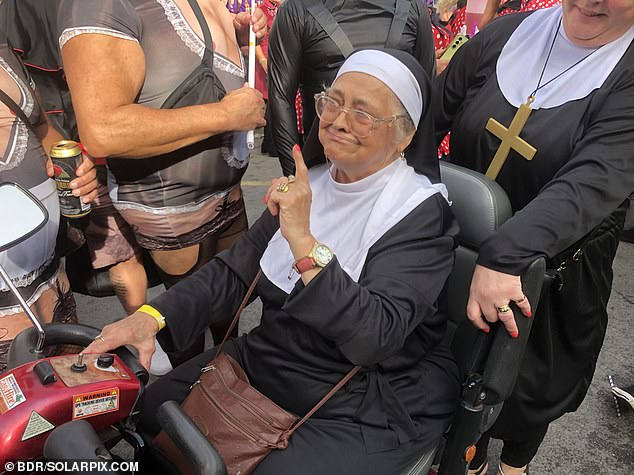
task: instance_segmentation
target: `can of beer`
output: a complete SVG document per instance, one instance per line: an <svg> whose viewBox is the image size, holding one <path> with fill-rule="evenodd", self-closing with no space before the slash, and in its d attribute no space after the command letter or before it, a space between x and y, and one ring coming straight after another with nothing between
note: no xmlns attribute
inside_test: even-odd
<svg viewBox="0 0 634 475"><path fill-rule="evenodd" d="M82 203L80 198L73 195L70 186L70 182L76 178L76 169L82 162L82 152L77 142L70 140L62 140L54 144L51 148L50 154L54 167L54 180L55 178L60 204L60 211L63 216L70 218L78 218L87 215L91 209L90 203Z"/></svg>

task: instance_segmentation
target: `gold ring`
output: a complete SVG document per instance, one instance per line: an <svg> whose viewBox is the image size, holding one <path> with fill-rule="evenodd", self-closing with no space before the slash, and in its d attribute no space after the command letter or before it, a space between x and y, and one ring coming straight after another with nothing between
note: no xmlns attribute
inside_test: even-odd
<svg viewBox="0 0 634 475"><path fill-rule="evenodd" d="M508 304L506 305L502 305L504 306L497 307L498 312L502 313L506 313L512 310Z"/></svg>
<svg viewBox="0 0 634 475"><path fill-rule="evenodd" d="M277 190L278 191L282 193L284 193L288 192L289 186L288 187L288 182L283 182L278 185Z"/></svg>
<svg viewBox="0 0 634 475"><path fill-rule="evenodd" d="M287 182L288 184L292 183L296 181L296 177L292 174L287 177L288 182L287 180Z"/></svg>
<svg viewBox="0 0 634 475"><path fill-rule="evenodd" d="M94 339L95 341L97 340L101 340L101 342L105 343L105 338L100 334L101 335L97 335Z"/></svg>
<svg viewBox="0 0 634 475"><path fill-rule="evenodd" d="M513 301L517 304L520 304L524 302L526 300L526 296L523 296L521 299Z"/></svg>

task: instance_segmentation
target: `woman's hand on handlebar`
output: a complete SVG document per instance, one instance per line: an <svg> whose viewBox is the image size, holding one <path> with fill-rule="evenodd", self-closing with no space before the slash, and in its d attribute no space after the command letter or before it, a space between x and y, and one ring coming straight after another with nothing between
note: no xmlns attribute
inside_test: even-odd
<svg viewBox="0 0 634 475"><path fill-rule="evenodd" d="M138 360L149 371L152 356L155 350L155 336L158 331L158 323L153 317L143 312L136 312L130 316L114 323L107 325L103 328L101 333L89 346L84 349L82 353L103 353L125 345L132 345L139 353Z"/></svg>
<svg viewBox="0 0 634 475"><path fill-rule="evenodd" d="M520 277L496 271L480 265L476 265L471 283L469 300L467 306L467 315L472 324L484 332L489 333L489 323L502 322L511 337L517 338L519 334L513 313L508 306L512 302L517 305L526 317L532 316L530 303L523 294Z"/></svg>

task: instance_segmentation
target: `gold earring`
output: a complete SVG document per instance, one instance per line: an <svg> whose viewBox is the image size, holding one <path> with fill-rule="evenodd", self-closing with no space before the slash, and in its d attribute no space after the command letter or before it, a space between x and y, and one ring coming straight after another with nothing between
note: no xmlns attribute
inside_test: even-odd
<svg viewBox="0 0 634 475"><path fill-rule="evenodd" d="M402 151L399 153L399 157L401 160L405 160L405 158L404 151Z"/></svg>

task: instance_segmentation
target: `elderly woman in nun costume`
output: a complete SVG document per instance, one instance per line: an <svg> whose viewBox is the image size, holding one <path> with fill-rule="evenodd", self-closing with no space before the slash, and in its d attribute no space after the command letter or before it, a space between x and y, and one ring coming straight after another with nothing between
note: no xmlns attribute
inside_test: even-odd
<svg viewBox="0 0 634 475"><path fill-rule="evenodd" d="M498 474L520 475L535 455L551 421L578 408L590 384L607 326L607 304L612 286L612 266L630 194L634 188L634 165L632 142L634 135L634 0L563 0L563 5L527 14L510 15L496 20L460 49L434 85L434 113L438 141L451 129L451 161L479 171L497 180L509 195L515 214L481 247L467 311L474 325L487 332L491 323L501 320L512 337L519 334L508 305L514 301L526 316L535 318L526 354L513 396L507 403L493 430L480 441L472 473L486 473L486 448L490 434L505 441ZM538 304L524 298L519 275L537 256L546 256L556 280Z"/></svg>
<svg viewBox="0 0 634 475"><path fill-rule="evenodd" d="M399 51L360 50L347 58L331 87L315 97L320 124L319 137L329 161L307 168L298 147L293 151L297 175L275 179L264 198L268 208L243 238L196 273L149 303L167 322L157 336L167 345L184 348L208 327L211 320L231 318L260 267L263 272L255 291L264 303L260 325L249 333L229 341L225 348L246 372L253 386L281 407L300 416L305 414L356 364L363 368L291 437L288 449L272 451L255 470L255 474L385 474L398 472L440 439L456 406L459 389L457 369L448 349L442 342L447 324L441 295L454 261L456 226L439 173L433 149L428 78L413 56ZM160 324L148 313L140 312L104 328L100 337L84 351L101 352L129 343L139 349L141 362L148 365ZM159 432L153 415L164 400L182 401L201 370L213 357L213 350L191 360L148 388L143 424L148 434ZM411 141L426 136L426 153L404 154Z"/></svg>

